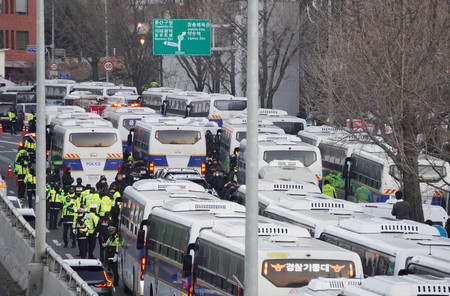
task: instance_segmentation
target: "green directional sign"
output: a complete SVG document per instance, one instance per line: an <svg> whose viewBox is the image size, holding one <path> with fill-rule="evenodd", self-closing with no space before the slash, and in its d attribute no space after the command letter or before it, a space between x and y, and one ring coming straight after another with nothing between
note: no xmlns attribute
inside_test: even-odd
<svg viewBox="0 0 450 296"><path fill-rule="evenodd" d="M211 55L211 24L210 20L186 19L153 19L153 55L189 55L198 56Z"/></svg>

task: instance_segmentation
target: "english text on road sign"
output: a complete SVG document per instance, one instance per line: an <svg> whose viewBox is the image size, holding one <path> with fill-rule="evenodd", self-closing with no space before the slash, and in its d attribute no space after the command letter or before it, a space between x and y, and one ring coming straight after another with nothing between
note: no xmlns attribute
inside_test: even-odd
<svg viewBox="0 0 450 296"><path fill-rule="evenodd" d="M27 45L27 49L26 50L28 54L35 54L37 53L37 49L35 45ZM45 52L46 55L48 52L47 48L44 48Z"/></svg>
<svg viewBox="0 0 450 296"><path fill-rule="evenodd" d="M192 55L196 56L211 55L211 24L210 20L182 19L153 19L153 55Z"/></svg>
<svg viewBox="0 0 450 296"><path fill-rule="evenodd" d="M110 61L105 61L103 65L103 69L107 72L111 72L114 68L114 64Z"/></svg>
<svg viewBox="0 0 450 296"><path fill-rule="evenodd" d="M50 65L50 69L53 71L57 71L58 67L59 66L55 63L51 63Z"/></svg>

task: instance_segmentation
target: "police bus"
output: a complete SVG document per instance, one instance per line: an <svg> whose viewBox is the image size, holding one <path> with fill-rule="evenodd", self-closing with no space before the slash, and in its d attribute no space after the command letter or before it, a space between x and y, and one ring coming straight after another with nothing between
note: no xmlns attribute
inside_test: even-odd
<svg viewBox="0 0 450 296"><path fill-rule="evenodd" d="M414 256L429 254L434 247L450 248L450 241L446 238L441 237L438 230L434 227L429 225L408 220L396 220L376 217L377 218L351 218L339 220L339 225L326 225L320 232L316 230L316 234L321 240L355 252L361 257L365 276L386 275L398 275L401 270L406 269L409 262Z"/></svg>
<svg viewBox="0 0 450 296"><path fill-rule="evenodd" d="M131 130L135 128L136 123L146 116L156 115L156 113L153 109L146 107L118 107L111 110L108 116L108 120L111 121L112 125L119 130L121 136L122 144L128 151L132 151L132 142L130 136Z"/></svg>
<svg viewBox="0 0 450 296"><path fill-rule="evenodd" d="M149 215L145 224L147 228L145 239L145 265L143 278L144 282L144 295L169 295L178 296L192 294L189 290L193 277L183 278L183 257L189 245L195 242L200 232L212 227L220 221L245 221L245 208L235 203L221 200L201 200L195 199L186 199L168 200L160 207L154 208ZM143 247L144 236L138 234L138 244Z"/></svg>
<svg viewBox="0 0 450 296"><path fill-rule="evenodd" d="M49 125L52 119L53 118L62 113L84 113L87 111L86 110L78 106L56 106L52 105L54 106L46 106L45 109L46 125Z"/></svg>
<svg viewBox="0 0 450 296"><path fill-rule="evenodd" d="M122 164L122 148L119 131L111 126L111 123L103 120L68 120L53 127L50 149L50 167L53 168L57 167L62 168L67 166L71 168L71 174L74 179L81 177L86 184L93 184L97 183L103 174L109 181L114 179Z"/></svg>
<svg viewBox="0 0 450 296"><path fill-rule="evenodd" d="M150 88L147 90L142 92L141 102L140 102L142 107L148 107L153 109L157 112L163 114L165 110L163 109L164 105L163 105L166 99L167 95L174 93L177 93L182 91L181 89L164 87L161 87L157 88Z"/></svg>
<svg viewBox="0 0 450 296"><path fill-rule="evenodd" d="M339 199L332 198L323 194L305 194L301 195L287 194L278 193L278 201L268 204L264 210L263 215L276 220L285 221L308 229L312 236L318 238L322 229L328 225L339 224L342 220L352 218L371 218L375 216L364 212L360 205L352 202Z"/></svg>
<svg viewBox="0 0 450 296"><path fill-rule="evenodd" d="M305 229L281 222L260 218L258 225L258 246L257 250L258 262L257 269L258 295L290 295L298 288L308 284L310 280L319 277L328 277L335 278L339 277L358 278L363 278L362 265L357 254L347 250L322 242L311 237ZM245 243L245 221L230 221L216 223L212 229L201 231L195 244L188 247L184 269L189 276L191 269L189 249L195 249L193 268L194 280L191 285L196 295L245 295L244 281Z"/></svg>
<svg viewBox="0 0 450 296"><path fill-rule="evenodd" d="M152 210L157 207L161 207L165 201L175 199L190 199L195 198L201 200L214 200L215 197L205 192L205 190L202 186L189 181L181 181L157 179L148 179L135 182L132 186L127 186L124 191L122 199L122 205L121 216L119 226L119 232L123 240L123 244L119 248L119 274L123 281L125 289L131 291L136 295L143 295L144 290L143 273L145 265L145 249L136 245L138 238L139 229L144 234L147 229L145 222Z"/></svg>
<svg viewBox="0 0 450 296"><path fill-rule="evenodd" d="M287 111L276 109L269 109L261 108L257 110L259 115L268 120L273 122L273 124L283 129L286 134L297 135L299 131L306 129L307 124L305 119L294 116L288 115Z"/></svg>
<svg viewBox="0 0 450 296"><path fill-rule="evenodd" d="M298 137L291 135L260 135L258 137L258 172L263 166L267 166L271 161L278 160L297 160L301 162L303 166L309 168L316 177L319 182L319 187L321 187L322 173L322 162L320 150L315 146L302 142ZM244 138L240 144L238 162L238 181L241 185L245 183L245 175L247 142Z"/></svg>
<svg viewBox="0 0 450 296"><path fill-rule="evenodd" d="M291 197L297 199L304 199L308 196L313 196L323 198L330 198L329 196L323 195L318 187L310 183L280 179L276 179L271 181L258 180L258 198L259 214L263 215L269 204L279 204L281 200ZM245 206L247 200L246 193L246 184L241 184L233 197L234 201Z"/></svg>
<svg viewBox="0 0 450 296"><path fill-rule="evenodd" d="M74 86L76 85L76 81L67 79L54 79L50 80L45 80L45 95L46 105L62 105L63 101L63 98L69 94Z"/></svg>
<svg viewBox="0 0 450 296"><path fill-rule="evenodd" d="M413 256L407 265L407 273L413 274L424 275L430 275L438 277L450 277L450 254L448 249L444 249L439 247L434 247L430 249L430 254Z"/></svg>
<svg viewBox="0 0 450 296"><path fill-rule="evenodd" d="M136 161L143 161L149 169L150 173L154 174L158 168L193 168L197 169L204 174L206 163L206 144L204 128L199 126L190 125L186 119L175 117L158 117L153 116L144 118L136 124L133 142L133 156Z"/></svg>
<svg viewBox="0 0 450 296"><path fill-rule="evenodd" d="M226 159L233 153L235 149L239 147L241 141L246 138L247 128L247 121L246 117L237 117L224 122L221 128L219 136L219 162L222 167L226 167ZM274 126L272 122L262 119L258 119L258 133L275 134L285 134L284 130L278 127Z"/></svg>
<svg viewBox="0 0 450 296"><path fill-rule="evenodd" d="M245 111L247 106L247 99L243 97L235 97L231 95L219 94L209 94L202 92L197 92L187 91L167 95L163 103L162 114L167 115L186 117L205 117L221 126L223 121L235 116L237 112Z"/></svg>
<svg viewBox="0 0 450 296"><path fill-rule="evenodd" d="M322 130L315 133L310 128L297 134L303 141L318 146L321 152L324 176L336 190L338 197L342 198L346 195L359 202L385 202L401 187L399 182L400 176L397 168L393 161L382 148L374 144L366 134L359 134L353 135L343 131L335 131L329 128L321 127ZM450 179L449 173L450 164L440 159L424 154L420 154L418 159L419 165L420 184L422 200L426 204L440 205L443 198L445 205L448 198ZM343 176L349 176L347 182Z"/></svg>

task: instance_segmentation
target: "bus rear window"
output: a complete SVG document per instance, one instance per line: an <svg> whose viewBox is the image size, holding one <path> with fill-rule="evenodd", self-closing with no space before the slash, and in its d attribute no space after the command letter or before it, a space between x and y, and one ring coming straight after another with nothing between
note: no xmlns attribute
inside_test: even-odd
<svg viewBox="0 0 450 296"><path fill-rule="evenodd" d="M117 135L114 133L106 133L108 132L100 133L74 133L70 134L69 139L70 143L77 147L109 147L117 142Z"/></svg>
<svg viewBox="0 0 450 296"><path fill-rule="evenodd" d="M218 110L227 111L241 111L246 109L247 107L247 101L227 100L217 100L215 101L214 102L214 107L218 109Z"/></svg>
<svg viewBox="0 0 450 296"><path fill-rule="evenodd" d="M199 131L177 130L160 130L155 132L155 137L159 142L163 144L186 145L192 145L196 143L201 139L201 135Z"/></svg>
<svg viewBox="0 0 450 296"><path fill-rule="evenodd" d="M312 151L285 150L276 150L272 151L268 151L264 152L264 156L263 157L264 161L268 163L273 160L298 160L300 161L307 167L313 164L317 159L316 153Z"/></svg>
<svg viewBox="0 0 450 296"><path fill-rule="evenodd" d="M307 285L311 279L322 277L333 278L340 277L355 278L355 267L354 263L350 261L338 260L312 259L275 259L273 260L265 260L262 264L262 276L266 278L270 282L277 287L299 287Z"/></svg>
<svg viewBox="0 0 450 296"><path fill-rule="evenodd" d="M242 132L237 132L236 135L236 139L239 143L240 142L244 139L246 138L246 132L244 131Z"/></svg>

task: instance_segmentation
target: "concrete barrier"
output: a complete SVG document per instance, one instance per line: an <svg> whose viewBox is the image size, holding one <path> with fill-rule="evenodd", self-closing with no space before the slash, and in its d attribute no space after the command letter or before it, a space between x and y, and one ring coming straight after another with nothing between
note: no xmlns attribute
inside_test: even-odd
<svg viewBox="0 0 450 296"><path fill-rule="evenodd" d="M17 210L7 197L0 196L0 261L8 271L12 278L22 289L30 294L28 290L29 284L29 270L39 268L42 270L42 289L39 295L84 296L99 296L78 275L50 246L46 245L45 254L46 259L44 266L38 264L33 262L34 256L35 231L27 221L19 214Z"/></svg>

